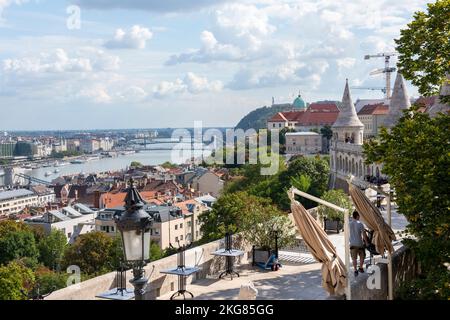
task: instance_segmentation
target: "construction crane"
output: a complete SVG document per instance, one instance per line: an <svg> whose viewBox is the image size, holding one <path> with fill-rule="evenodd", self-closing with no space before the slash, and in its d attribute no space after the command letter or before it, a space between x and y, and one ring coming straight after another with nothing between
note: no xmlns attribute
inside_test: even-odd
<svg viewBox="0 0 450 320"><path fill-rule="evenodd" d="M351 87L350 89L362 90L366 90L381 91L382 91L385 95L387 91L386 87Z"/></svg>
<svg viewBox="0 0 450 320"><path fill-rule="evenodd" d="M383 73L385 74L386 84L386 89L385 96L386 94L386 99L390 99L391 95L391 73L396 71L397 70L395 67L391 67L390 64L390 59L392 56L396 56L398 54L395 52L382 52L384 53L380 53L372 55L365 55L363 59L368 60L374 58L384 57L385 59L385 67L381 69L377 69L372 71L369 75L373 75Z"/></svg>

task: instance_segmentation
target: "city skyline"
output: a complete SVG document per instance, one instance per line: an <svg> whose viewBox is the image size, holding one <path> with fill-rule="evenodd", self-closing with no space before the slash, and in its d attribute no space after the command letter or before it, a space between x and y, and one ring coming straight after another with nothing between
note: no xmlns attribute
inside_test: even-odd
<svg viewBox="0 0 450 320"><path fill-rule="evenodd" d="M271 104L273 95L276 103L292 102L300 90L306 102L321 100L340 100L346 77L352 86L379 87L383 82L382 76L369 76L370 71L383 66L382 59L363 60L363 55L395 50L393 40L412 18L413 11L425 9L426 1L400 1L394 4L383 2L368 5L363 0L341 5L331 2L250 0L246 1L129 1L125 2L72 0L59 3L44 1L0 1L0 40L3 44L0 53L0 103L1 107L0 128L4 130L73 130L186 127L201 119L207 127L233 127L246 114L258 107ZM382 92L353 90L354 98L382 98ZM417 89L407 84L411 96L417 96ZM79 29L77 23L77 7L80 11Z"/></svg>

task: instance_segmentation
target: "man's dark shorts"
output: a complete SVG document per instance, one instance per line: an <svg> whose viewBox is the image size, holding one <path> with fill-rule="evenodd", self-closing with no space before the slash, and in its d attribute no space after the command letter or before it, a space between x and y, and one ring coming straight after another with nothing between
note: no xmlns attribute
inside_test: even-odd
<svg viewBox="0 0 450 320"><path fill-rule="evenodd" d="M360 260L364 260L366 256L365 249L365 247L351 246L350 249L351 256L353 260L356 260L359 255Z"/></svg>

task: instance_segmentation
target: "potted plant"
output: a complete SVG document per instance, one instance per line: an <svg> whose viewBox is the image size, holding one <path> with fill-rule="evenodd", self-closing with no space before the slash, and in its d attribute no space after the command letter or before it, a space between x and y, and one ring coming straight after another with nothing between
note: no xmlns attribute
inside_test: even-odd
<svg viewBox="0 0 450 320"><path fill-rule="evenodd" d="M323 205L319 205L318 210L319 216L323 219L324 225L324 230L327 231L332 230L338 233L343 229L344 223L344 213L333 209ZM322 199L326 201L348 210L351 211L353 207L352 203L348 195L347 195L341 190L329 190L323 194Z"/></svg>
<svg viewBox="0 0 450 320"><path fill-rule="evenodd" d="M260 262L261 263L266 263L272 253L275 249L279 248L286 247L294 244L295 240L296 229L287 215L281 214L283 215L276 215L267 219L255 221L242 233L247 242L253 245L253 264Z"/></svg>

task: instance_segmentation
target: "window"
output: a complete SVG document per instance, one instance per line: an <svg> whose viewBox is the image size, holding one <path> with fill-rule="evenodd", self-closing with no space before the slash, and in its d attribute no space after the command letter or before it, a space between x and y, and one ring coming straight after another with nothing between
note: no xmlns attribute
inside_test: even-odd
<svg viewBox="0 0 450 320"><path fill-rule="evenodd" d="M178 242L178 237L175 237L175 242Z"/></svg>
<svg viewBox="0 0 450 320"><path fill-rule="evenodd" d="M183 239L183 235L181 235L180 238L181 242Z"/></svg>
<svg viewBox="0 0 450 320"><path fill-rule="evenodd" d="M180 229L183 228L183 223L180 224Z"/></svg>
<svg viewBox="0 0 450 320"><path fill-rule="evenodd" d="M178 230L178 225L175 225L175 230Z"/></svg>
<svg viewBox="0 0 450 320"><path fill-rule="evenodd" d="M274 124L273 122L273 128L277 127L276 126L275 122Z"/></svg>

